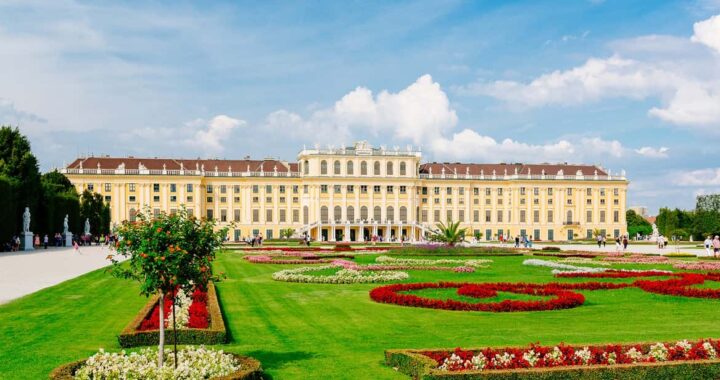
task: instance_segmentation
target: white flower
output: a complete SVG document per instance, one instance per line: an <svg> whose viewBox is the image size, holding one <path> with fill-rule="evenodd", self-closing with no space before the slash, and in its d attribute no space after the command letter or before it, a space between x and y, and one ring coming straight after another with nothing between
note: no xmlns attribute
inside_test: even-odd
<svg viewBox="0 0 720 380"><path fill-rule="evenodd" d="M628 358L634 363L636 363L642 360L643 356L642 352L633 347L632 347L625 353Z"/></svg>
<svg viewBox="0 0 720 380"><path fill-rule="evenodd" d="M656 343L650 347L650 350L648 354L649 356L654 358L657 361L663 361L667 360L668 350L666 346L662 343Z"/></svg>
<svg viewBox="0 0 720 380"><path fill-rule="evenodd" d="M588 347L585 347L581 350L575 351L574 355L584 364L587 365L590 361L592 355Z"/></svg>
<svg viewBox="0 0 720 380"><path fill-rule="evenodd" d="M545 358L546 362L558 364L561 364L564 360L564 355L560 349L559 347L555 346L552 351L547 354L546 354Z"/></svg>
<svg viewBox="0 0 720 380"><path fill-rule="evenodd" d="M709 358L712 359L716 359L717 357L717 353L713 346L710 342L704 342L702 346L707 353Z"/></svg>
<svg viewBox="0 0 720 380"><path fill-rule="evenodd" d="M512 362L516 355L505 352L502 355L497 353L491 361L494 367L501 368L509 366Z"/></svg>
<svg viewBox="0 0 720 380"><path fill-rule="evenodd" d="M690 350L692 347L692 345L685 339L686 340L679 341L676 343L676 347L686 352Z"/></svg>
<svg viewBox="0 0 720 380"><path fill-rule="evenodd" d="M540 354L534 351L534 349L529 349L531 350L527 351L523 354L523 359L529 363L530 367L534 367L536 364L540 359Z"/></svg>
<svg viewBox="0 0 720 380"><path fill-rule="evenodd" d="M617 355L615 352L611 352L609 353L605 352L604 351L603 356L606 360L608 364L613 365L611 364L616 364L617 360Z"/></svg>
<svg viewBox="0 0 720 380"><path fill-rule="evenodd" d="M352 269L344 269L338 270L334 275L310 275L309 272L321 271L329 269L337 269L337 266L331 265L325 266L303 267L300 268L284 270L273 273L272 278L277 281L308 283L325 283L340 284L363 283L372 283L394 281L404 280L410 278L406 272L390 271L365 272Z"/></svg>
<svg viewBox="0 0 720 380"><path fill-rule="evenodd" d="M485 356L481 353L478 353L478 355L473 356L471 360L472 365L472 369L476 370L480 370L484 369L487 364L487 360Z"/></svg>

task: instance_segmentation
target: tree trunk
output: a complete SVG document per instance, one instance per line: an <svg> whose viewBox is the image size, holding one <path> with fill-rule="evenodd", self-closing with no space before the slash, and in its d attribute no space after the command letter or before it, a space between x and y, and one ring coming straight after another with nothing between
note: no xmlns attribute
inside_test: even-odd
<svg viewBox="0 0 720 380"><path fill-rule="evenodd" d="M177 336L176 315L176 310L175 306L177 298L177 293L174 294L172 307L173 305L173 330L174 342L173 340L174 346L174 368L177 368Z"/></svg>
<svg viewBox="0 0 720 380"><path fill-rule="evenodd" d="M165 329L164 322L164 293L162 292L160 293L159 308L159 340L158 363L158 367L161 368L163 367L164 359Z"/></svg>

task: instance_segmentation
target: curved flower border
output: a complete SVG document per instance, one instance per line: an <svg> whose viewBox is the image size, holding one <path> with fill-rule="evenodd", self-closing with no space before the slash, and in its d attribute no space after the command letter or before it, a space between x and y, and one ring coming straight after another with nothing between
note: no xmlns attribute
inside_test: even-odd
<svg viewBox="0 0 720 380"><path fill-rule="evenodd" d="M352 284L355 283L373 283L395 281L405 280L410 277L406 272L392 271L384 271L372 272L360 271L352 269L342 269L332 275L311 275L307 273L316 271L320 271L328 269L337 269L338 265L325 265L327 266L306 267L284 270L273 273L272 278L277 281L308 283Z"/></svg>

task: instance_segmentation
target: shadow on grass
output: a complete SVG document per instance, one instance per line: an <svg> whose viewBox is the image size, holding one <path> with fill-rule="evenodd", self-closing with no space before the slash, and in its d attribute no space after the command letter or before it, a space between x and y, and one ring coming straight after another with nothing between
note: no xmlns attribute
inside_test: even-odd
<svg viewBox="0 0 720 380"><path fill-rule="evenodd" d="M310 359L316 356L315 353L304 351L298 351L282 352L262 350L255 351L249 352L245 354L260 361L263 369L282 367L293 362ZM264 379L272 379L271 375L264 373L263 376Z"/></svg>

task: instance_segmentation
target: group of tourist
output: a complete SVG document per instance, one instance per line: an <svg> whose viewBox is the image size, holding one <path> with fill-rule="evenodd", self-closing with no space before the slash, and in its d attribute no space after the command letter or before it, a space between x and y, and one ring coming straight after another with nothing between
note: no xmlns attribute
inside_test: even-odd
<svg viewBox="0 0 720 380"><path fill-rule="evenodd" d="M706 256L712 256L716 258L720 256L720 235L715 235L713 239L710 235L704 240L704 245L706 252Z"/></svg>
<svg viewBox="0 0 720 380"><path fill-rule="evenodd" d="M261 246L262 246L263 240L263 236L260 232L260 234L252 236L253 237L243 238L243 241L247 244L251 245L252 247Z"/></svg>
<svg viewBox="0 0 720 380"><path fill-rule="evenodd" d="M522 246L525 248L532 248L533 244L532 238L528 236L524 235L520 236L516 236L514 239L514 248L518 248Z"/></svg>

